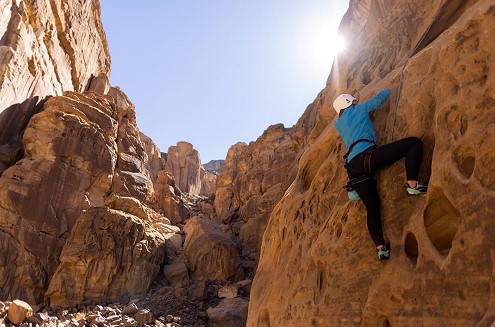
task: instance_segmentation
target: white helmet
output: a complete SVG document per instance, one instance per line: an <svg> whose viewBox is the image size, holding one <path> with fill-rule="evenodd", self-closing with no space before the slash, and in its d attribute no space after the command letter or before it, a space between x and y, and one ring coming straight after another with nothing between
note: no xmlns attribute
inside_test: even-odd
<svg viewBox="0 0 495 327"><path fill-rule="evenodd" d="M350 94L341 94L334 100L333 105L334 109L336 110L337 114L340 114L340 111L347 108L358 101Z"/></svg>

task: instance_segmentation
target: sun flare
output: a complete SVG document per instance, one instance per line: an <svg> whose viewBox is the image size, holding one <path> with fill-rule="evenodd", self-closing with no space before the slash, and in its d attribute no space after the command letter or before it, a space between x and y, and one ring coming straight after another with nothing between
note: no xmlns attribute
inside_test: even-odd
<svg viewBox="0 0 495 327"><path fill-rule="evenodd" d="M333 56L336 56L344 51L346 47L346 40L340 35L336 35L332 38L331 42L332 46L332 50Z"/></svg>
<svg viewBox="0 0 495 327"><path fill-rule="evenodd" d="M337 27L334 28L335 32L329 32L330 28L323 29L317 25L312 25L308 28L300 30L299 42L298 46L301 57L301 62L304 63L306 69L309 69L318 73L322 71L330 71L331 67L335 60L345 52L346 46L346 41L344 37L336 32Z"/></svg>

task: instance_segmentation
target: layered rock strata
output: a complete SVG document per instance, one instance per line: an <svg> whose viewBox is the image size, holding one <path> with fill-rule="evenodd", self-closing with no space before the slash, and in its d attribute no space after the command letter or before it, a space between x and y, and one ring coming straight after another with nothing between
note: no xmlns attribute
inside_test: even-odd
<svg viewBox="0 0 495 327"><path fill-rule="evenodd" d="M171 222L151 211L145 204L148 198L151 182L146 175L144 150L135 124L134 107L120 90L112 88L109 97L90 92L85 94L69 92L63 96L50 98L43 106L43 110L30 120L23 137L25 156L5 171L0 178L0 246L3 254L0 275L2 298L19 298L35 304L42 303L49 285L54 285L46 295L53 303L71 303L83 299L93 299L107 296L111 298L146 291L163 260L163 250L167 233L177 233L178 227L164 228ZM84 285L74 286L80 275L91 276L90 280L79 280ZM127 240L131 232L134 237Z"/></svg>
<svg viewBox="0 0 495 327"><path fill-rule="evenodd" d="M494 257L493 222L486 217L494 216L493 174L490 169L494 162L495 135L490 127L495 113L495 81L490 73L495 69L492 50L495 46L491 31L495 23L495 6L492 1L439 1L353 1L341 25L341 32L352 37L347 53L337 58L325 89L321 94L320 119L311 133L316 136L299 161L297 176L271 215L264 236L260 261L252 289L247 326L335 326L339 325L352 326L489 326L495 322L493 301ZM391 259L385 263L378 261L366 227L366 211L361 202L349 202L342 186L347 180L341 157L346 151L331 121L336 117L330 104L338 93L354 93L362 102L383 87L392 88L392 98L373 115L379 143L412 135L420 137L425 144L425 154L420 176L430 181L427 196L407 199L402 187L405 178L403 162L393 164L376 175L382 206L382 219L386 238L392 243ZM401 79L401 66L406 67ZM403 66L410 53L411 59ZM400 82L403 90L398 93Z"/></svg>
<svg viewBox="0 0 495 327"><path fill-rule="evenodd" d="M105 36L100 19L100 6L96 0L86 4L65 0L57 0L46 2L14 1L3 1L0 5L0 59L0 113L0 173L22 158L22 134L32 116L41 110L46 96L60 95L65 91L84 91L90 88L95 77L108 76L110 69L110 57Z"/></svg>
<svg viewBox="0 0 495 327"><path fill-rule="evenodd" d="M300 148L298 143L293 137L293 130L285 128L282 124L270 126L256 141L249 144L239 143L231 148L228 153L222 171L218 177L215 201L216 218L217 222L232 225L234 233L238 234L246 251L259 251L261 244L261 238L267 223L269 215L295 176L294 162Z"/></svg>
<svg viewBox="0 0 495 327"><path fill-rule="evenodd" d="M108 75L110 68L110 59L105 35L100 18L100 8L98 0L85 3L63 0L56 0L47 2L13 1L5 1L0 4L0 34L2 38L0 50L2 60L0 64L0 112L11 106L36 96L43 98L48 95L59 95L64 91L72 91L81 92L88 89L91 78L101 74Z"/></svg>

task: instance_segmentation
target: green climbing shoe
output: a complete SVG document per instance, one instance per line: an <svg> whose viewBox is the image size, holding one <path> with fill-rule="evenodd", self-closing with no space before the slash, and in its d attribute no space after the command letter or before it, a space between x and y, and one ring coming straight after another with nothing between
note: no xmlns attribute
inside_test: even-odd
<svg viewBox="0 0 495 327"><path fill-rule="evenodd" d="M384 261L388 260L390 256L390 251L388 246L382 246L381 250L378 250L377 248L377 252L379 260Z"/></svg>
<svg viewBox="0 0 495 327"><path fill-rule="evenodd" d="M422 195L426 193L428 188L428 185L420 182L418 181L416 186L413 188L408 185L408 183L407 183L404 185L408 196L413 196Z"/></svg>

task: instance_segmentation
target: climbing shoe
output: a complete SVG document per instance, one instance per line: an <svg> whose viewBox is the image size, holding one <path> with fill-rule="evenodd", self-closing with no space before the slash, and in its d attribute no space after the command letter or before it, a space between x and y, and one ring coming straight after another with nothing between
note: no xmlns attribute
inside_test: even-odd
<svg viewBox="0 0 495 327"><path fill-rule="evenodd" d="M418 181L416 184L416 186L414 188L409 186L409 185L407 182L405 185L406 192L408 196L412 196L421 195L426 193L428 188L428 185L420 182Z"/></svg>
<svg viewBox="0 0 495 327"><path fill-rule="evenodd" d="M377 249L378 259L382 261L385 261L389 259L390 255L390 253L389 244L385 245L387 246L383 245L382 246L380 250Z"/></svg>

